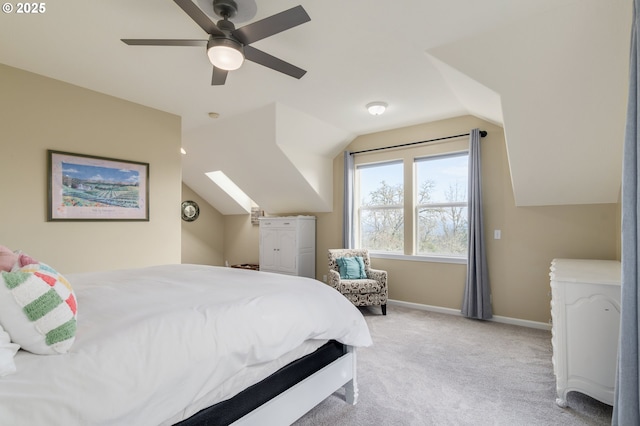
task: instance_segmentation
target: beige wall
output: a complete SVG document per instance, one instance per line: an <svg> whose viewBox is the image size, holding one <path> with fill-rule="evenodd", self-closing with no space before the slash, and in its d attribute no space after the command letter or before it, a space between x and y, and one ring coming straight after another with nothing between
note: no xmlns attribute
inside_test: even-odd
<svg viewBox="0 0 640 426"><path fill-rule="evenodd" d="M549 303L549 264L554 257L612 259L618 258L619 231L618 216L619 210L616 204L533 207L516 207L513 197L503 129L473 117L468 116L362 136L355 139L347 149L354 151L369 148L425 140L450 135L466 133L471 129L478 127L490 133L481 141L485 230L487 237L487 249L494 315L541 322L550 320ZM466 265L374 258L372 266L389 271L389 295L391 299L460 310L466 272ZM329 248L341 247L343 163L340 155L334 159L334 209L332 213L318 214L317 278L321 280L327 269L326 253ZM494 229L502 230L502 240L492 239Z"/></svg>
<svg viewBox="0 0 640 426"><path fill-rule="evenodd" d="M242 215L223 215L196 194L187 186L183 184L183 200L191 199L199 203L201 211L200 217L194 222L184 222L182 226L182 263L209 264L215 266L224 266L227 261L229 265L240 264L259 264L259 225L252 225L250 214Z"/></svg>
<svg viewBox="0 0 640 426"><path fill-rule="evenodd" d="M0 147L0 185L3 201L0 205L0 244L25 251L66 273L180 262L213 264L258 263L258 227L251 224L249 215L223 216L185 186L181 187L180 119L176 116L6 66L0 64ZM354 150L421 140L465 132L477 126L490 132L482 139L483 187L485 202L485 228L490 238L494 229L502 229L502 240L486 240L495 315L544 322L549 320L548 267L554 257L620 259L620 204L534 207L514 207L503 129L473 117L462 117L357 137L348 148ZM46 222L47 179L47 148L150 163L150 222ZM392 299L456 309L460 309L466 269L464 265L374 258L374 266L390 271L390 295ZM317 214L317 279L326 274L326 249L341 246L342 208L342 154L334 159L334 212ZM200 220L191 223L181 222L178 205L185 199L195 199L201 206Z"/></svg>
<svg viewBox="0 0 640 426"><path fill-rule="evenodd" d="M181 122L177 116L6 66L0 64L0 191L2 198L0 205L0 244L25 251L65 273L105 269L125 268L167 263L179 263L181 258L180 217L179 213L181 172L180 143ZM150 222L47 222L47 149L150 163Z"/></svg>
<svg viewBox="0 0 640 426"><path fill-rule="evenodd" d="M224 265L224 216L183 183L182 186L182 201L192 200L198 204L200 211L199 217L193 222L182 221L182 263L203 264L218 266Z"/></svg>
<svg viewBox="0 0 640 426"><path fill-rule="evenodd" d="M554 257L578 258L619 259L620 204L529 207L516 207L513 198L503 129L474 117L468 116L362 136L352 142L347 149L356 150L429 139L468 132L472 128L478 127L490 133L481 141L483 179L484 213L489 269L495 315L545 323L550 319L549 306L549 264ZM466 265L457 264L373 258L374 267L389 271L390 298L415 303L460 310L466 274ZM251 224L249 214L223 216L223 225L217 219L208 223L216 240L223 234L224 259L231 263L259 263L259 240L258 227ZM341 153L334 160L334 204L332 213L317 213L317 279L322 280L327 271L327 249L342 246L342 204L343 166ZM465 138L449 143L420 148L416 152L441 152L452 147L465 147L467 142ZM218 259L218 250L202 246L209 251L208 257ZM499 241L492 238L494 228L502 230L502 237ZM381 159L380 155L374 154L368 159Z"/></svg>
<svg viewBox="0 0 640 426"><path fill-rule="evenodd" d="M250 214L242 215L223 215L199 196L183 182L182 189L182 200L192 200L197 202L200 208L200 215L198 219L192 222L182 222L182 263L206 264L216 266L224 266L226 261L230 265L248 263L259 264L259 227L252 224Z"/></svg>
<svg viewBox="0 0 640 426"><path fill-rule="evenodd" d="M224 246L225 258L230 265L246 263L255 264L259 264L259 225L252 225L250 214L244 215L231 215L225 216L225 235Z"/></svg>

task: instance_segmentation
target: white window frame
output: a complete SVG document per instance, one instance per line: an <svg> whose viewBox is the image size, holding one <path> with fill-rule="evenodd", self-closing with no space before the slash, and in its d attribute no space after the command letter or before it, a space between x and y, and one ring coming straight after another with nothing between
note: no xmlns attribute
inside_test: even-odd
<svg viewBox="0 0 640 426"><path fill-rule="evenodd" d="M469 195L467 190L465 202L437 202L421 204L417 204L418 194L418 183L417 164L421 162L434 161L442 159L465 156L468 164L469 150L465 150L446 153L414 157L414 167L413 174L414 184L413 188L414 212L413 239L414 243L413 250L414 256L431 258L432 259L451 259L449 260L462 259L466 264L467 252L459 255L434 253L426 254L418 253L418 233L419 229L418 225L419 209L424 208L455 207L464 207L468 209L469 205L468 198ZM468 174L468 166L467 171Z"/></svg>
<svg viewBox="0 0 640 426"><path fill-rule="evenodd" d="M375 206L363 206L360 204L361 198L361 186L358 171L362 169L379 167L389 165L400 164L402 167L404 175L404 165L402 160L394 159L392 160L360 164L355 166L357 176L355 185L354 186L354 210L356 213L354 220L354 226L356 246L360 247L362 242L361 227L362 211L368 211L383 210L388 209L401 210L403 214L403 221L407 220L406 219L404 204L385 205ZM386 254L391 255L403 255L403 253L390 252L371 250L370 248L370 253ZM403 179L403 191L405 186L404 177ZM403 245L405 236L403 231Z"/></svg>
<svg viewBox="0 0 640 426"><path fill-rule="evenodd" d="M403 168L404 206L393 206L393 208L403 208L405 225L404 232L404 249L402 253L377 251L369 249L370 257L375 258L410 261L461 264L467 264L467 255L459 256L428 254L417 254L417 215L416 196L417 174L415 168L416 159L432 157L441 157L463 155L470 155L467 146L458 145L452 150L443 150L438 147L414 147L395 151L390 155L379 152L369 154L355 163L356 170L364 167L382 165L401 161ZM353 229L356 247L361 247L360 224L360 183L358 178L354 186L354 218ZM467 202L463 204L468 208L468 193Z"/></svg>

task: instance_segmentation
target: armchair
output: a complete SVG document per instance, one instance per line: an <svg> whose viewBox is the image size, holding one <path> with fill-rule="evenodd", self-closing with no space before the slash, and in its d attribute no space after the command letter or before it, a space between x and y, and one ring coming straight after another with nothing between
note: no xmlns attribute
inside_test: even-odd
<svg viewBox="0 0 640 426"><path fill-rule="evenodd" d="M364 249L328 249L329 267L328 284L340 292L352 302L356 306L380 306L383 315L386 315L386 305L388 297L387 276L387 271L372 269L368 250ZM367 278L349 279L341 278L339 263L338 258L361 257L364 264L364 270Z"/></svg>

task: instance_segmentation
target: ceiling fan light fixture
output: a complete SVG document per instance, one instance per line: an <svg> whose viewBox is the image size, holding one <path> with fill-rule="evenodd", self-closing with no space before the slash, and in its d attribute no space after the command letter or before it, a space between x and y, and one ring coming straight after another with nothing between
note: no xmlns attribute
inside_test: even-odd
<svg viewBox="0 0 640 426"><path fill-rule="evenodd" d="M388 105L387 103L379 101L375 101L377 102L372 102L366 105L367 110L370 114L375 116L380 115L384 113Z"/></svg>
<svg viewBox="0 0 640 426"><path fill-rule="evenodd" d="M243 48L242 44L234 40L227 38L213 38L209 40L207 47L207 52L210 62L216 67L220 69L230 71L238 69L243 63L245 58L243 52Z"/></svg>

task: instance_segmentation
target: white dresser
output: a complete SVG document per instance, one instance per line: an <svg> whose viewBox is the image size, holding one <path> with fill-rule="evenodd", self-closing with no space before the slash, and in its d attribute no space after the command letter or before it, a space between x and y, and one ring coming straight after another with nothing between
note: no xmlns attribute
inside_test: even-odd
<svg viewBox="0 0 640 426"><path fill-rule="evenodd" d="M552 327L553 365L556 378L557 404L563 407L567 406L567 394L571 391L581 392L609 405L613 405L617 359L620 318L620 291L621 263L617 261L566 259L553 259L550 270L552 297L551 305Z"/></svg>
<svg viewBox="0 0 640 426"><path fill-rule="evenodd" d="M290 217L260 217L260 224L259 252L260 260L260 270L264 271L303 276L315 279L316 218L312 216L292 216Z"/></svg>

